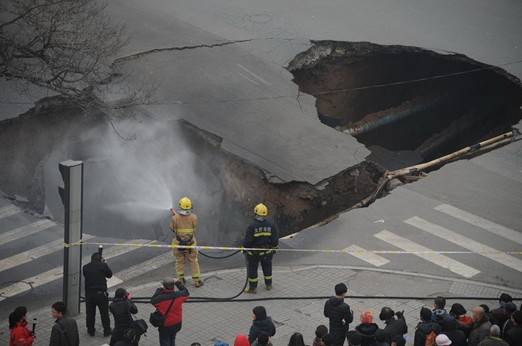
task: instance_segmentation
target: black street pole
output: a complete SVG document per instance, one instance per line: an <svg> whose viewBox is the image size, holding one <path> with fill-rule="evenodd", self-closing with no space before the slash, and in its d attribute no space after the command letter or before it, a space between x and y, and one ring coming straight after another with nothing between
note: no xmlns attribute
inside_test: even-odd
<svg viewBox="0 0 522 346"><path fill-rule="evenodd" d="M83 183L83 162L69 160L59 163L59 170L62 176L64 183L64 187L59 187L60 196L64 205L64 239L63 292L63 300L66 305L69 316L77 316L80 312L81 274L81 269L82 247L77 245L69 246L82 240Z"/></svg>

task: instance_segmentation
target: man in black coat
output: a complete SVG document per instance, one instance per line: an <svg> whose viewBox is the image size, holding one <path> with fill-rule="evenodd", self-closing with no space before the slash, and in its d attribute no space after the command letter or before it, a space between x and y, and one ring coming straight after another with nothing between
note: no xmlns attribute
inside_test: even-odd
<svg viewBox="0 0 522 346"><path fill-rule="evenodd" d="M506 333L504 339L508 342L510 346L518 346L522 345L522 311L519 310L514 312L511 317L513 325Z"/></svg>
<svg viewBox="0 0 522 346"><path fill-rule="evenodd" d="M425 344L426 338L429 334L433 332L437 336L441 331L440 325L432 320L432 311L426 307L422 307L420 313L420 317L421 321L418 324L415 331L414 342L414 346L424 346Z"/></svg>
<svg viewBox="0 0 522 346"><path fill-rule="evenodd" d="M52 315L55 320L55 323L52 328L51 333L50 341L49 346L79 346L80 343L78 330L76 322L74 319L65 317L66 309L66 305L62 302L57 302L52 305Z"/></svg>
<svg viewBox="0 0 522 346"><path fill-rule="evenodd" d="M511 303L512 305L512 298L509 294L503 293L502 293L499 298L499 306L498 308L491 311L490 322L497 325L502 328L504 324L510 317L510 315L506 308L506 304Z"/></svg>
<svg viewBox="0 0 522 346"><path fill-rule="evenodd" d="M124 333L132 328L133 319L132 314L136 314L138 310L136 306L132 301L128 292L123 288L118 288L115 293L115 296L109 308L114 318L114 322L115 326L112 332L112 336L109 344L112 346L121 340L129 342L133 340L128 340Z"/></svg>
<svg viewBox="0 0 522 346"><path fill-rule="evenodd" d="M107 286L107 278L112 278L112 272L99 252L97 252L91 255L91 262L83 266L83 274L85 278L86 316L86 324L88 333L91 337L95 335L95 320L96 306L99 309L105 337L111 335Z"/></svg>
<svg viewBox="0 0 522 346"><path fill-rule="evenodd" d="M331 297L325 304L324 309L324 316L329 318L329 330L332 337L334 346L340 346L344 345L345 340L347 337L347 333L349 328L349 324L353 321L353 313L350 308L350 306L344 302L344 298L347 292L347 287L344 283L340 283L335 286L335 296Z"/></svg>

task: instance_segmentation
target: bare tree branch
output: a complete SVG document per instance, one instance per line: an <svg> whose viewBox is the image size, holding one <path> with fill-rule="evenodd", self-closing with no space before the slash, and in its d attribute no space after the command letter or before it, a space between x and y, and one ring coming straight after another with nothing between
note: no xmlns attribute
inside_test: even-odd
<svg viewBox="0 0 522 346"><path fill-rule="evenodd" d="M63 95L77 98L85 94L85 89L109 78L112 72L111 67L112 59L126 42L124 35L124 26L117 24L104 13L106 3L101 0L3 0L0 4L0 77L17 78L51 89Z"/></svg>

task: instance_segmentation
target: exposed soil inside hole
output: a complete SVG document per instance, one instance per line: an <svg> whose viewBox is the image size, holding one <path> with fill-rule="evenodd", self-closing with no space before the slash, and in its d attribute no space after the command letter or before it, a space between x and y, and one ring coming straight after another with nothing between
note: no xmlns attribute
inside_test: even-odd
<svg viewBox="0 0 522 346"><path fill-rule="evenodd" d="M27 196L31 208L59 219L63 212L56 194L56 187L60 182L57 166L59 161L71 158L85 161L84 230L92 234L117 238L139 238L165 240L172 238L167 226L169 205L161 205L158 215L151 218L147 215L128 218L136 209L131 205L136 201L139 211L145 211L149 183L152 193L162 193L156 189L156 180L166 181L166 189L174 190L173 201L180 197L180 185L192 185L188 192L193 198L201 224L200 239L205 243L231 243L241 239L250 220L253 206L260 201L267 203L283 237L329 218L352 206L373 193L384 171L372 162L361 162L314 186L304 182L270 183L262 170L222 150L219 138L198 129L182 121L163 122L151 135L144 134L153 126L151 119L133 119L134 124L147 124L138 128L136 139L126 142L118 138L107 140L116 136L103 113L95 110L83 111L59 98L43 99L35 108L19 117L0 122L0 190L10 195ZM152 173L153 179L144 180L145 190L133 190L143 179L142 175ZM109 212L112 205L131 206L118 213ZM185 175L190 175L190 180L182 180Z"/></svg>
<svg viewBox="0 0 522 346"><path fill-rule="evenodd" d="M402 166L432 159L507 131L521 119L522 87L520 80L501 69L475 61L463 55L455 54L444 55L420 48L401 46L386 46L363 42L316 41L311 48L295 57L288 67L301 91L315 96L319 118L324 124L353 135L371 150L375 160L388 168L398 169L392 152L409 152L411 157L406 159ZM426 80L401 84L396 82L424 79ZM437 78L431 78L448 74L456 75ZM483 70L465 73L477 69Z"/></svg>

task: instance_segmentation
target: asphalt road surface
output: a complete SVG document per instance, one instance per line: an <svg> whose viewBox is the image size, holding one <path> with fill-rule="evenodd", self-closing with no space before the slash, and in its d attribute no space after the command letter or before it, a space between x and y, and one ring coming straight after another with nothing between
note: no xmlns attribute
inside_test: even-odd
<svg viewBox="0 0 522 346"><path fill-rule="evenodd" d="M241 40L253 40L220 47L165 51L157 54L148 54L122 64L120 68L130 74L129 83L159 84L155 105L146 108L158 117L182 118L224 138L223 148L258 165L279 181L302 180L317 182L363 159L369 152L353 139L321 124L316 116L313 97L297 95L297 90L284 66L298 52L307 48L309 39L326 39L370 41L383 44L409 44L444 51L458 51L480 61L499 65L522 59L522 3L517 1L376 1L215 1L116 0L109 2L115 18L127 22L132 42L122 56L157 48L191 46ZM350 255L332 257L328 255L280 256L278 260L290 263L339 263L378 267L471 279L522 288L522 256L491 255L491 250L519 251L522 226L521 201L522 163L521 146L518 142L469 161L462 161L447 166L416 183L396 189L387 197L367 208L344 214L337 220L325 226L308 230L284 242L289 247L382 250L465 250L477 253L424 257L412 255L363 254L357 257ZM5 311L21 303L31 306L42 305L60 297L61 227L50 221L22 213L5 200L0 200L0 305ZM170 253L149 249L115 250L105 252L116 275L113 285L158 279L173 272ZM206 262L203 270L240 264L241 258L224 263ZM522 64L512 64L504 68L518 77L522 76Z"/></svg>

